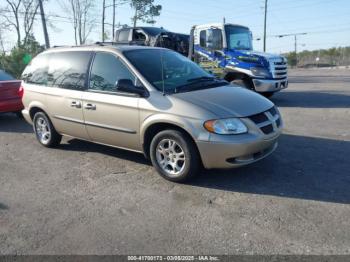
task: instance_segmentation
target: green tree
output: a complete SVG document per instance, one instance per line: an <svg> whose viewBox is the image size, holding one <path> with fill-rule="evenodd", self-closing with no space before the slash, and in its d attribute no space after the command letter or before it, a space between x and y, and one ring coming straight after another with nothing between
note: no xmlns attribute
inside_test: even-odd
<svg viewBox="0 0 350 262"><path fill-rule="evenodd" d="M44 47L39 44L35 39L33 35L29 35L26 40L26 42L22 41L21 46L16 46L11 50L10 54L4 53L0 55L0 67L11 74L17 78L19 78L27 64L30 62L31 58L35 56L44 50Z"/></svg>
<svg viewBox="0 0 350 262"><path fill-rule="evenodd" d="M288 60L288 65L292 67L295 67L296 65L297 59L296 61L296 56L295 52L291 52L287 54L286 53L287 62Z"/></svg>
<svg viewBox="0 0 350 262"><path fill-rule="evenodd" d="M134 15L132 18L133 26L136 27L138 21L141 21L146 23L153 24L155 23L154 17L159 16L161 11L162 7L161 5L156 5L154 4L154 0L130 0L130 4L134 11Z"/></svg>

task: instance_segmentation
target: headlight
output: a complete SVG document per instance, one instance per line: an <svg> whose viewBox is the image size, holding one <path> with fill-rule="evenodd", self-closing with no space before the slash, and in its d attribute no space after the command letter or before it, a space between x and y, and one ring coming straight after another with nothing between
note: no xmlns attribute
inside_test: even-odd
<svg viewBox="0 0 350 262"><path fill-rule="evenodd" d="M251 67L250 69L254 75L254 76L265 77L269 77L269 73L265 68L259 67Z"/></svg>
<svg viewBox="0 0 350 262"><path fill-rule="evenodd" d="M248 130L244 123L239 119L237 118L231 118L227 119L211 120L205 122L204 125L205 129L212 133L220 134L222 135L241 134L246 133Z"/></svg>
<svg viewBox="0 0 350 262"><path fill-rule="evenodd" d="M259 63L259 59L258 57L248 56L238 56L238 60L243 61L241 62L255 63Z"/></svg>

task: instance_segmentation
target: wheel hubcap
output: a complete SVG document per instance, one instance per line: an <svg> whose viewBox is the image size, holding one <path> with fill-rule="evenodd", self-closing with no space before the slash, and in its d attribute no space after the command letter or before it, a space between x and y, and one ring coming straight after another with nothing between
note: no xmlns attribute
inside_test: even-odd
<svg viewBox="0 0 350 262"><path fill-rule="evenodd" d="M157 161L159 165L162 169L164 171L170 176L176 176L180 174L183 170L185 167L185 154L181 146L175 141L171 139L164 139L159 142L159 143L157 147L156 155Z"/></svg>
<svg viewBox="0 0 350 262"><path fill-rule="evenodd" d="M44 118L40 117L39 117L36 122L36 132L37 136L41 143L46 144L47 144L50 139L51 135L51 133L47 122Z"/></svg>

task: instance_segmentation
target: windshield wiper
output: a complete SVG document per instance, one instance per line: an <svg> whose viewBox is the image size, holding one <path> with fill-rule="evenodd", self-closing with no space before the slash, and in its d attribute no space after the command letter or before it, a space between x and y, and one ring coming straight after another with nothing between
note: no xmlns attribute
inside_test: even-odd
<svg viewBox="0 0 350 262"><path fill-rule="evenodd" d="M192 78L187 80L187 82L191 82L204 81L208 81L215 80L215 77L204 76L200 76L202 77Z"/></svg>
<svg viewBox="0 0 350 262"><path fill-rule="evenodd" d="M197 79L196 82L194 82L195 80L187 84L181 85L176 87L175 89L175 93L177 93L181 90L182 91L194 91L194 90L210 88L217 87L225 85L229 84L228 83L227 81L214 78L215 77L209 78L208 76L208 78L200 80ZM203 82L211 81L211 83L203 83Z"/></svg>

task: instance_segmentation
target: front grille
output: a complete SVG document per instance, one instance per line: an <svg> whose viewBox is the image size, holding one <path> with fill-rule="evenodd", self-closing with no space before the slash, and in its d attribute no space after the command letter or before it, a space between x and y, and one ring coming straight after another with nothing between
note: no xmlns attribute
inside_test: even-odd
<svg viewBox="0 0 350 262"><path fill-rule="evenodd" d="M277 111L275 107L272 107L272 108L268 110L271 114L273 116L275 116L277 113Z"/></svg>
<svg viewBox="0 0 350 262"><path fill-rule="evenodd" d="M261 126L261 130L262 130L264 134L269 134L273 132L274 130L272 124L269 124L269 125L262 127Z"/></svg>
<svg viewBox="0 0 350 262"><path fill-rule="evenodd" d="M283 79L287 77L287 63L285 59L281 57L275 57L269 59L270 68L272 75L274 79Z"/></svg>
<svg viewBox="0 0 350 262"><path fill-rule="evenodd" d="M275 107L273 107L268 110L262 113L250 116L249 119L255 123L265 135L268 135L276 131L277 131L277 129L281 127L282 122L279 114Z"/></svg>
<svg viewBox="0 0 350 262"><path fill-rule="evenodd" d="M261 114L257 114L249 117L254 123L258 124L262 123L266 121L268 121L268 120L267 116L263 113L259 113Z"/></svg>

